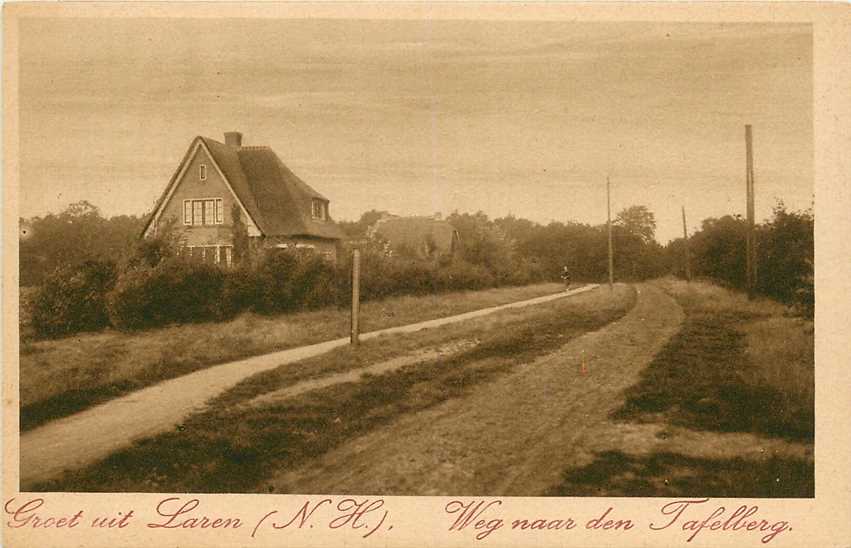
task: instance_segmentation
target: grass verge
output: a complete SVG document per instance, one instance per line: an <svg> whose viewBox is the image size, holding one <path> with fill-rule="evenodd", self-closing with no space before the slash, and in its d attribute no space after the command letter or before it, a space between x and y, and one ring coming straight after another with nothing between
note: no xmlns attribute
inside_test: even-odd
<svg viewBox="0 0 851 548"><path fill-rule="evenodd" d="M349 329L349 314L347 310L332 308L273 317L245 314L226 322L176 326L131 333L112 331L76 335L60 339L38 341L22 340L20 356L21 431L26 431L51 420L69 415L105 401L161 381L224 362L346 336ZM564 287L560 284L537 284L529 286L458 292L431 296L409 296L364 303L361 308L361 325L364 332L462 313L557 292Z"/></svg>
<svg viewBox="0 0 851 548"><path fill-rule="evenodd" d="M774 456L761 462L739 458L725 459L710 459L689 457L674 453L660 452L645 456L631 456L618 451L607 451L597 455L596 460L587 466L572 470L565 477L563 483L547 494L553 496L595 496L668 497L691 496L722 497L758 497L762 498L783 497L814 497L813 464L797 459Z"/></svg>
<svg viewBox="0 0 851 548"><path fill-rule="evenodd" d="M741 296L707 284L665 281L665 289L679 301L687 315L683 326L643 373L640 382L626 391L626 403L613 417L626 420L655 420L660 413L672 424L704 430L731 432L749 432L812 442L814 427L814 411L813 338L811 329L799 322L782 317L784 308L770 301L748 301Z"/></svg>
<svg viewBox="0 0 851 548"><path fill-rule="evenodd" d="M176 430L140 442L84 470L69 473L59 480L32 487L37 491L157 492L162 491L201 492L227 492L286 491L286 486L270 486L264 481L279 468L296 466L404 414L413 413L464 394L472 388L567 343L572 338L621 317L635 304L633 289L620 285L613 296L607 291L595 291L528 309L501 312L490 317L476 319L457 327L367 341L357 352L344 347L327 355L254 376L212 402L206 411L193 415ZM309 376L356 368L427 341L472 336L480 339L479 345L443 360L427 361L378 376L368 376L357 382L339 384L264 406L238 405L254 396L279 389Z"/></svg>
<svg viewBox="0 0 851 548"><path fill-rule="evenodd" d="M707 283L687 283L668 279L656 282L679 302L685 313L684 324L642 374L639 382L625 391L625 404L611 415L614 420L669 424L706 432L742 432L752 436L754 445L763 437L780 438L785 443L812 445L814 438L814 339L812 322L789 316L784 306L766 299L748 300L745 296ZM617 448L597 453L590 465L566 470L561 483L547 494L556 496L814 497L814 463L792 451L759 458L707 458L700 444L689 445L688 455L663 450L623 452ZM722 437L709 437L706 443L723 444Z"/></svg>

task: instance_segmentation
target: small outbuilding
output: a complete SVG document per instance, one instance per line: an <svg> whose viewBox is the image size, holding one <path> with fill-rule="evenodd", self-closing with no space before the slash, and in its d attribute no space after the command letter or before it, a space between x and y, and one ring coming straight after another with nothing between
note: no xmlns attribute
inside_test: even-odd
<svg viewBox="0 0 851 548"><path fill-rule="evenodd" d="M371 238L383 240L387 242L391 250L396 253L411 253L422 259L434 259L445 256L453 256L460 248L460 237L458 232L452 224L438 216L416 216L404 217L389 215L377 221L369 230L367 235Z"/></svg>

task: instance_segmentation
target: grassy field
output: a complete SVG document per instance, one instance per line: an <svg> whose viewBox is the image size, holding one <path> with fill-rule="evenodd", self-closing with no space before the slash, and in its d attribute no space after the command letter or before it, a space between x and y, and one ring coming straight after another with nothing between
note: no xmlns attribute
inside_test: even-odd
<svg viewBox="0 0 851 548"><path fill-rule="evenodd" d="M247 313L227 322L185 325L127 333L116 331L82 334L54 340L22 341L20 360L21 430L27 430L52 419L68 415L107 400L154 383L227 361L346 336L349 331L349 314L347 310L331 308L272 317ZM449 293L431 296L410 296L365 303L361 305L361 328L364 332L446 316L549 294L564 289L561 284L550 283L525 286Z"/></svg>
<svg viewBox="0 0 851 548"><path fill-rule="evenodd" d="M33 487L37 490L108 491L266 492L271 488L266 479L276 471L289 468L404 415L426 409L448 399L462 397L475 387L557 348L582 333L593 330L624 315L636 302L633 289L619 285L613 294L606 290L597 290L533 307L504 311L458 324L406 335L393 335L366 341L357 351L345 346L326 355L253 376L209 404L208 410L193 415L174 431L142 441L86 469L68 474L59 480ZM459 340L473 340L476 344L446 358L423 361L380 375L362 377L356 382L345 382L272 403L251 405L254 398L310 378L353 369L427 346Z"/></svg>
<svg viewBox="0 0 851 548"><path fill-rule="evenodd" d="M814 428L814 343L812 323L802 319L785 316L785 307L771 300L748 301L746 297L709 284L689 284L666 280L663 287L678 300L687 314L686 321L680 332L657 357L645 373L641 382L627 391L627 401L617 418L636 419L661 413L673 424L707 430L730 432L750 432L801 440L812 440Z"/></svg>
<svg viewBox="0 0 851 548"><path fill-rule="evenodd" d="M748 300L746 296L709 284L668 279L656 282L679 302L687 316L682 327L643 373L640 381L626 391L624 405L612 415L616 421L669 425L663 436L679 429L709 433L698 443L686 444L691 455L659 451L643 454L628 453L629 448L601 452L592 464L566 471L563 484L554 489L551 495L642 496L677 496L698 493L702 496L799 497L814 496L813 461L800 458L795 448L812 446L814 438L814 335L812 322L790 315L786 307L767 299ZM704 458L700 452L713 444L719 448L734 441L725 434L758 446L765 440L780 440L793 449L785 454L768 455L758 461L739 458Z"/></svg>

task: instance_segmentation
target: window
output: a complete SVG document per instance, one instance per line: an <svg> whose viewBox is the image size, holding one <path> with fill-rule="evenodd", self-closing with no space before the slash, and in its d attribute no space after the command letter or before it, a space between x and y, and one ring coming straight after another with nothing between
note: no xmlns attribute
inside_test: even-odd
<svg viewBox="0 0 851 548"><path fill-rule="evenodd" d="M192 200L192 208L193 212L192 219L192 224L198 226L203 224L203 202L198 200Z"/></svg>
<svg viewBox="0 0 851 548"><path fill-rule="evenodd" d="M211 199L195 200L184 200L184 224L192 226L223 224L224 216L223 198L212 198Z"/></svg>
<svg viewBox="0 0 851 548"><path fill-rule="evenodd" d="M200 164L199 167L199 177L200 181L206 181L207 177L207 171L206 164Z"/></svg>
<svg viewBox="0 0 851 548"><path fill-rule="evenodd" d="M221 266L232 266L233 260L233 245L202 245L200 246L184 246L178 250L178 255L192 262L214 264Z"/></svg>
<svg viewBox="0 0 851 548"><path fill-rule="evenodd" d="M321 200L317 199L313 199L312 204L312 218L317 219L324 220L326 217L326 204Z"/></svg>
<svg viewBox="0 0 851 548"><path fill-rule="evenodd" d="M192 217L192 224L197 226L203 224L203 201L193 200L192 203L193 216Z"/></svg>
<svg viewBox="0 0 851 548"><path fill-rule="evenodd" d="M204 214L205 224L215 224L216 214L215 210L216 208L216 200L204 200Z"/></svg>

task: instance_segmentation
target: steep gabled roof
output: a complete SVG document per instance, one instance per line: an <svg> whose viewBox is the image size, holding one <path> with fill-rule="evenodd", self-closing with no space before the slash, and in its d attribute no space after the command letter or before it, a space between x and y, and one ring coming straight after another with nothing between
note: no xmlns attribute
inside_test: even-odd
<svg viewBox="0 0 851 548"><path fill-rule="evenodd" d="M421 250L429 241L433 243L439 253L451 253L458 241L458 233L452 224L445 220L419 216L405 217L390 216L379 220L371 227L370 234L385 239L394 247L407 246L415 250Z"/></svg>
<svg viewBox="0 0 851 548"><path fill-rule="evenodd" d="M302 180L286 167L271 148L264 146L231 146L207 137L200 136L194 139L190 151L182 161L177 173L188 159L196 140L201 140L253 222L264 235L289 237L304 236L331 239L342 239L345 233L328 217L324 220L312 219L312 199L319 199L326 203L326 212L328 200ZM174 178L157 203L154 218L166 199L172 186L178 182Z"/></svg>

